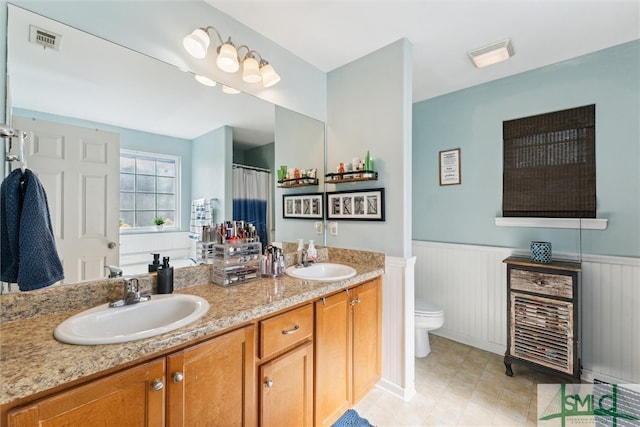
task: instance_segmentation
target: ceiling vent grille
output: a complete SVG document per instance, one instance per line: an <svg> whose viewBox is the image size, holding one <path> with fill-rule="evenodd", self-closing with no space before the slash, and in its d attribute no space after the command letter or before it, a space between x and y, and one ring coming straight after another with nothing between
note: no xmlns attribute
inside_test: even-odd
<svg viewBox="0 0 640 427"><path fill-rule="evenodd" d="M29 41L32 43L41 45L46 48L50 48L55 50L59 50L60 46L61 39L61 35L50 31L39 28L33 25L30 25L30 30Z"/></svg>

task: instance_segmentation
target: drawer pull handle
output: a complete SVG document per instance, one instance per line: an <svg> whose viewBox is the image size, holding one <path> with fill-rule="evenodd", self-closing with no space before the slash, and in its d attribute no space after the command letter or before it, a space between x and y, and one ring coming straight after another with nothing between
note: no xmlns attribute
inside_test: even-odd
<svg viewBox="0 0 640 427"><path fill-rule="evenodd" d="M289 330L282 330L282 334L285 335L293 334L299 330L299 325L295 325L294 328L293 328Z"/></svg>
<svg viewBox="0 0 640 427"><path fill-rule="evenodd" d="M154 391L159 391L163 389L164 388L164 384L162 380L158 379L155 379L152 383L152 387Z"/></svg>
<svg viewBox="0 0 640 427"><path fill-rule="evenodd" d="M267 379L264 383L265 388L271 388L273 384L273 380L269 379Z"/></svg>
<svg viewBox="0 0 640 427"><path fill-rule="evenodd" d="M357 304L361 302L361 299L359 295L356 299L350 301L350 304L353 305Z"/></svg>
<svg viewBox="0 0 640 427"><path fill-rule="evenodd" d="M181 372L175 372L173 376L173 381L174 383L178 383L182 381L184 377L183 373Z"/></svg>

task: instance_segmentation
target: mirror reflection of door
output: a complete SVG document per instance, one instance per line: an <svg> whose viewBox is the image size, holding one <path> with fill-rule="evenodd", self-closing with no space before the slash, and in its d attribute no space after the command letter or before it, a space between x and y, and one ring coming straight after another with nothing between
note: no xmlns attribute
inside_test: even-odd
<svg viewBox="0 0 640 427"><path fill-rule="evenodd" d="M117 265L119 236L118 224L119 206L119 135L111 132L13 116L13 126L28 133L25 151L27 156L27 167L35 172L45 188L58 252L64 266L65 282L70 283L87 280L93 280L105 277L105 266L110 264Z"/></svg>

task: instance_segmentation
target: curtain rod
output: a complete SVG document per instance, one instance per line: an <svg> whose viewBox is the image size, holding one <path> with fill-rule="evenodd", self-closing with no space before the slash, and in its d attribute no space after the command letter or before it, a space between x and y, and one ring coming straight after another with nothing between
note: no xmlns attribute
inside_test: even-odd
<svg viewBox="0 0 640 427"><path fill-rule="evenodd" d="M271 173L271 170L269 169L252 166L238 164L234 163L233 166L233 168L240 168L253 170Z"/></svg>

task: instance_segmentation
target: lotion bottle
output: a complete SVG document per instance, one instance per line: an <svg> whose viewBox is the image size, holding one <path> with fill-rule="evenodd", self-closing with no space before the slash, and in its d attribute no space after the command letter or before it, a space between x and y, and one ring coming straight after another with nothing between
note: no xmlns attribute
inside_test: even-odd
<svg viewBox="0 0 640 427"><path fill-rule="evenodd" d="M157 276L158 294L169 294L173 292L173 268L169 264L169 257L163 257L163 265L159 269L158 267Z"/></svg>
<svg viewBox="0 0 640 427"><path fill-rule="evenodd" d="M317 251L314 245L314 241L313 240L309 240L309 242L307 250L308 259L313 261L317 260Z"/></svg>

